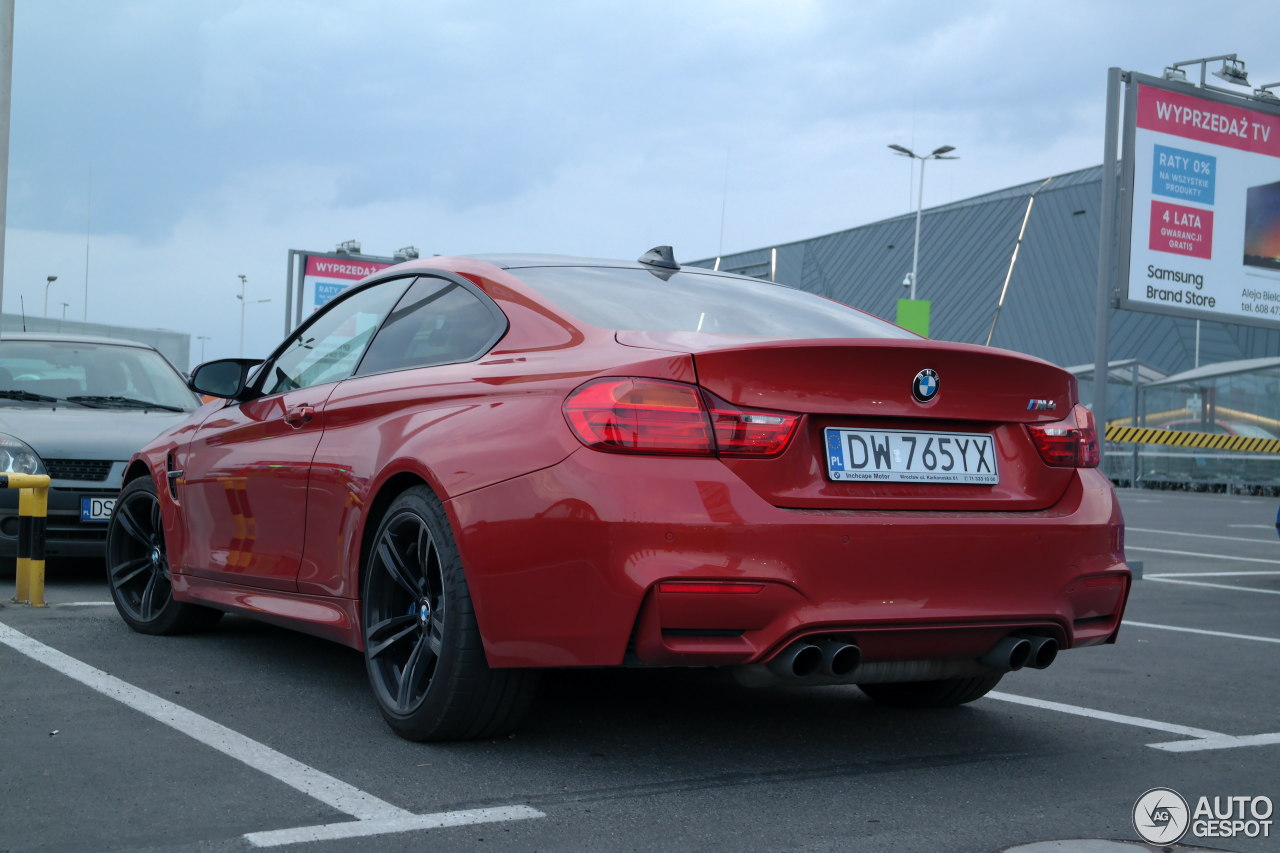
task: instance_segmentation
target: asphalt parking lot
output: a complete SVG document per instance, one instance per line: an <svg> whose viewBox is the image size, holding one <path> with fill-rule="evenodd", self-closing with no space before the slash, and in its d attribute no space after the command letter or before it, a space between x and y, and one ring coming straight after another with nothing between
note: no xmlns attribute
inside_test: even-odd
<svg viewBox="0 0 1280 853"><path fill-rule="evenodd" d="M852 687L750 691L711 671L564 671L547 677L531 722L515 737L464 744L417 745L396 738L377 715L358 652L233 616L209 634L172 638L135 635L116 617L97 565L49 565L46 611L10 605L0 608L0 851L200 851L545 850L991 851L1056 839L1139 840L1131 821L1135 800L1152 787L1174 788L1194 807L1199 797L1279 797L1280 554L1275 499L1123 490L1129 559L1144 563L1117 646L1062 654L1050 670L1012 673L991 696L960 709L906 712L875 706ZM1182 844L1237 851L1275 851L1280 824L1266 837L1184 837Z"/></svg>

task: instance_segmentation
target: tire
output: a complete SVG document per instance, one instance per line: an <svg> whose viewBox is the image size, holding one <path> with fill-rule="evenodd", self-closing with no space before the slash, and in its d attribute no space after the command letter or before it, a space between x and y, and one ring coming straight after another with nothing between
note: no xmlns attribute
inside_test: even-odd
<svg viewBox="0 0 1280 853"><path fill-rule="evenodd" d="M985 695L999 683L1004 673L997 673L991 675L917 682L858 684L859 688L869 697L879 703L901 707L951 707L975 701Z"/></svg>
<svg viewBox="0 0 1280 853"><path fill-rule="evenodd" d="M108 585L117 610L125 622L134 630L144 634L167 635L188 633L209 628L223 616L222 611L174 600L159 504L155 487L149 477L142 477L132 481L123 488L116 502L108 528L106 544L106 561Z"/></svg>
<svg viewBox="0 0 1280 853"><path fill-rule="evenodd" d="M510 732L521 723L532 702L538 674L534 669L492 669L488 666L457 547L441 502L426 486L411 487L394 500L383 517L365 561L361 609L366 667L372 690L385 720L397 734L412 741L443 741L496 737Z"/></svg>

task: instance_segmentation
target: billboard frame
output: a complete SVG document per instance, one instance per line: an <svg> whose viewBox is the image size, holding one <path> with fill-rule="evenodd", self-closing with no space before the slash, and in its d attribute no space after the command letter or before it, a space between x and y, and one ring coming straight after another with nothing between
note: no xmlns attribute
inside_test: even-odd
<svg viewBox="0 0 1280 853"><path fill-rule="evenodd" d="M1267 316L1165 304L1131 298L1135 205L1137 197L1136 184L1138 93L1141 86L1237 109L1243 109L1280 119L1280 104L1212 87L1204 87L1180 80L1173 80L1132 72L1122 72L1124 96L1119 185L1119 242L1113 298L1115 307L1147 313L1270 329L1280 329L1280 314Z"/></svg>
<svg viewBox="0 0 1280 853"><path fill-rule="evenodd" d="M288 253L288 269L286 283L284 327L284 333L286 337L301 324L309 312L305 312L304 305L306 271L309 259L315 258L337 261L378 264L383 268L416 259L416 249L414 255L400 254L391 257L370 255L354 252L333 250L329 251L317 251L290 249Z"/></svg>
<svg viewBox="0 0 1280 853"><path fill-rule="evenodd" d="M1107 382L1095 380L1109 375L1110 313L1114 308L1196 319L1198 325L1201 320L1280 329L1280 323L1245 323L1234 315L1191 309L1171 309L1129 299L1134 193L1136 131L1139 85L1200 97L1213 102L1280 116L1280 106L1276 102L1207 85L1204 80L1208 61L1237 60L1234 54L1175 64L1166 71L1177 71L1181 66L1201 65L1201 86L1182 80L1159 78L1111 67L1107 75L1096 308L1095 355L1092 412L1101 429L1106 430ZM1122 149L1122 158L1117 156L1117 147ZM1099 448L1105 453L1105 442Z"/></svg>

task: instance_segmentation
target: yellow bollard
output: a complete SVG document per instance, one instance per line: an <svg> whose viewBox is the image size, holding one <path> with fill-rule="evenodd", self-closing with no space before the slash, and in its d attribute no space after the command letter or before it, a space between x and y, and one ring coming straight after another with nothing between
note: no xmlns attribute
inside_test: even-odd
<svg viewBox="0 0 1280 853"><path fill-rule="evenodd" d="M15 572L16 580L16 589L13 603L28 603L30 599L30 570L29 547L30 535L27 524L31 513L30 497L33 491L29 488L21 488L19 492L19 529Z"/></svg>
<svg viewBox="0 0 1280 853"><path fill-rule="evenodd" d="M16 590L13 602L41 608L48 606L44 601L45 537L50 477L46 475L0 474L0 488L19 488L19 529L16 565Z"/></svg>

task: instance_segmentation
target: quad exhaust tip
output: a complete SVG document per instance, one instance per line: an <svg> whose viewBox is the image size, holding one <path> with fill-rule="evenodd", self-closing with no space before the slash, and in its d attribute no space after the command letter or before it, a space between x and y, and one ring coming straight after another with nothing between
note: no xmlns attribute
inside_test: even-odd
<svg viewBox="0 0 1280 853"><path fill-rule="evenodd" d="M784 678L804 678L815 675L842 679L855 671L861 662L861 652L857 645L837 640L826 639L812 642L800 641L792 644L768 662L767 667L770 672Z"/></svg>
<svg viewBox="0 0 1280 853"><path fill-rule="evenodd" d="M842 678L854 672L860 664L862 656L860 648L852 644L836 640L824 640L817 644L823 653L822 663L819 670L822 675L837 678Z"/></svg>
<svg viewBox="0 0 1280 853"><path fill-rule="evenodd" d="M1011 635L1002 639L980 659L983 664L997 670L1009 672L1020 670L1027 664L1031 657L1032 647L1028 639Z"/></svg>
<svg viewBox="0 0 1280 853"><path fill-rule="evenodd" d="M767 664L769 670L780 677L805 677L816 674L822 666L824 657L822 649L810 643L798 642L787 647Z"/></svg>
<svg viewBox="0 0 1280 853"><path fill-rule="evenodd" d="M736 668L746 684L756 686L778 680L800 680L804 683L815 684L925 680L949 677L964 677L985 672L1012 672L1024 668L1045 669L1055 661L1059 648L1058 642L1050 636L1010 634L1002 639L980 659L863 663L861 649L855 644L833 638L810 639L793 642L765 664L755 664Z"/></svg>
<svg viewBox="0 0 1280 853"><path fill-rule="evenodd" d="M1052 638L1039 636L1028 636L1027 639L1031 645L1030 655L1026 666L1037 669L1044 669L1051 665L1056 659L1059 648L1057 641Z"/></svg>
<svg viewBox="0 0 1280 853"><path fill-rule="evenodd" d="M1055 661L1059 647L1057 641L1052 638L1035 635L1027 636L1010 635L1002 639L980 659L981 663L996 670L1010 672L1027 667L1038 669L1045 669Z"/></svg>

